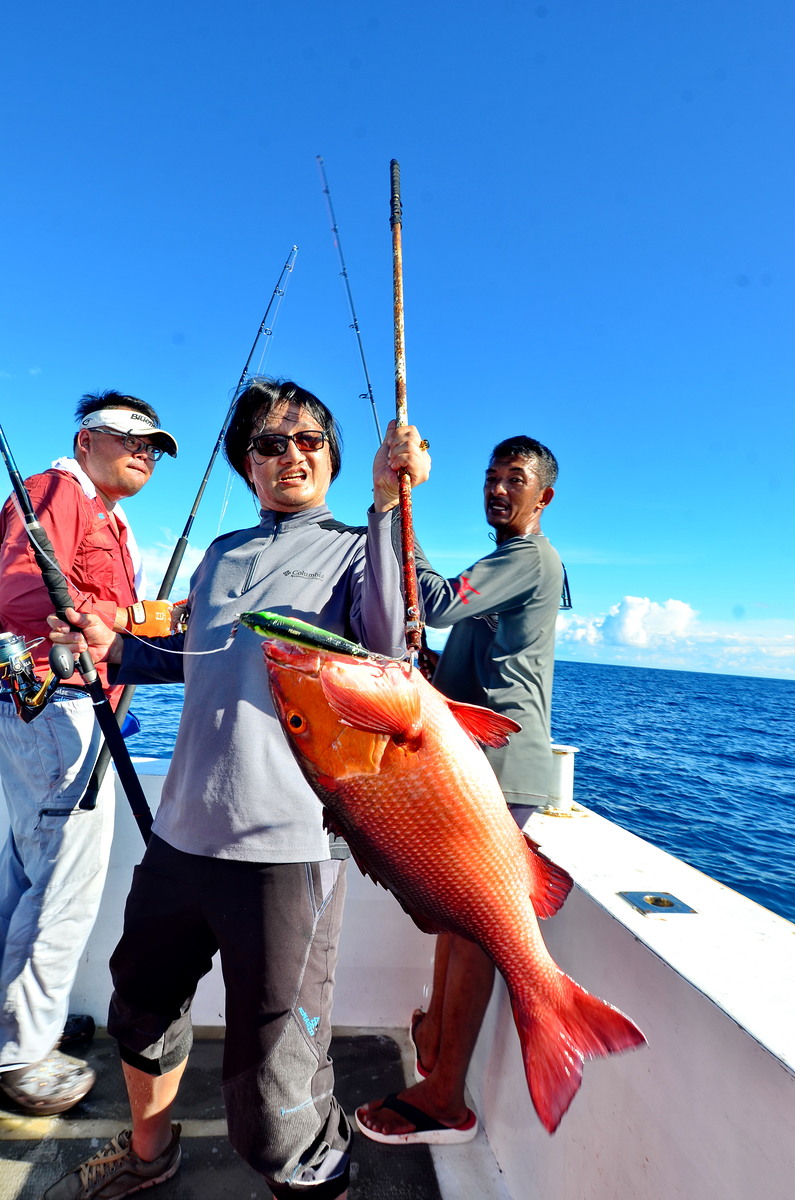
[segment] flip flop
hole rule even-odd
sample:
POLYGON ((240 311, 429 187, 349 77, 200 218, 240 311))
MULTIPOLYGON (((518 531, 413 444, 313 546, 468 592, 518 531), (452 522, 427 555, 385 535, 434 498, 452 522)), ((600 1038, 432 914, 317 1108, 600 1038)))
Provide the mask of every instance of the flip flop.
POLYGON ((427 1078, 430 1072, 421 1064, 418 1047, 416 1041, 416 1029, 419 1024, 426 1014, 423 1010, 418 1009, 413 1012, 410 1023, 409 1036, 414 1055, 414 1076, 416 1082, 420 1082, 422 1079, 427 1078))
POLYGON ((366 1137, 382 1144, 397 1145, 427 1144, 432 1145, 454 1145, 466 1143, 474 1139, 478 1131, 478 1120, 473 1110, 468 1110, 466 1118, 458 1125, 450 1126, 442 1124, 409 1102, 400 1099, 393 1093, 385 1097, 380 1107, 388 1109, 402 1116, 415 1125, 414 1130, 392 1134, 385 1134, 370 1128, 365 1124, 360 1115, 364 1113, 363 1106, 356 1110, 357 1123, 360 1131, 366 1137))

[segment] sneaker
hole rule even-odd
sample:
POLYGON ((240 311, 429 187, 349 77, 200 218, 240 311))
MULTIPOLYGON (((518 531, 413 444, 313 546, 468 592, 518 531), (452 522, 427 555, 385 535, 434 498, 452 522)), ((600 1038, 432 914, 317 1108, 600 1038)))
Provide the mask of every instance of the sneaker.
POLYGON ((181 1153, 179 1142, 181 1125, 173 1124, 171 1142, 164 1152, 152 1162, 142 1161, 131 1148, 131 1130, 123 1131, 92 1156, 58 1181, 44 1195, 43 1200, 116 1200, 165 1181, 175 1175, 180 1165, 181 1153))
POLYGON ((72 1058, 55 1049, 47 1058, 29 1067, 0 1072, 0 1091, 22 1109, 35 1115, 53 1115, 67 1111, 85 1097, 96 1081, 95 1072, 82 1060, 72 1058))

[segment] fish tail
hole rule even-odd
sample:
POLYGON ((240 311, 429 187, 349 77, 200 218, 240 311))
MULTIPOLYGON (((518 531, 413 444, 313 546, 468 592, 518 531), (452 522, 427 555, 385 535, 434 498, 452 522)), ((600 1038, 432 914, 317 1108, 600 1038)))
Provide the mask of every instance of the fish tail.
POLYGON ((638 1027, 619 1010, 589 993, 561 972, 562 996, 539 1012, 514 1004, 514 1015, 521 1042, 527 1081, 533 1103, 540 1120, 549 1133, 554 1133, 581 1085, 583 1061, 627 1050, 644 1043, 646 1039, 638 1027))

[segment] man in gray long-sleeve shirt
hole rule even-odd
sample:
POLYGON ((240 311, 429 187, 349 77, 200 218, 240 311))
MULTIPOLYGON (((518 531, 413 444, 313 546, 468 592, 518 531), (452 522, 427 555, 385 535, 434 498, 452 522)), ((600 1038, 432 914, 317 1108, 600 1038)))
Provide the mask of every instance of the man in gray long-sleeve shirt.
MULTIPOLYGON (((555 628, 564 574, 557 554, 540 531, 541 515, 553 498, 558 464, 549 449, 525 435, 504 440, 495 447, 485 474, 484 497, 486 519, 496 533, 497 549, 451 580, 442 578, 417 551, 418 579, 428 626, 453 626, 432 681, 449 699, 488 707, 517 721, 523 727, 505 747, 485 750, 518 824, 522 827, 533 809, 546 805, 551 767, 550 720, 555 628)), ((410 1033, 415 1046, 418 1083, 402 1092, 359 1108, 356 1115, 362 1133, 388 1145, 424 1142, 455 1144, 472 1139, 477 1131, 477 1117, 467 1108, 464 1091, 466 1074, 493 985, 494 966, 478 945, 447 933, 437 938, 433 990, 427 1013, 414 1012, 410 1033)))
MULTIPOLYGON (((170 1178, 179 1167, 179 1126, 171 1126, 170 1113, 191 1044, 190 1003, 199 979, 219 949, 227 992, 223 1087, 231 1144, 263 1176, 277 1200, 341 1200, 348 1192, 350 1128, 333 1094, 333 1072, 328 1053, 334 972, 344 893, 344 860, 331 857, 320 804, 302 776, 274 713, 258 636, 243 627, 225 649, 233 621, 243 611, 266 609, 289 614, 356 640, 383 654, 400 656, 405 651, 400 568, 391 542, 392 510, 398 499, 397 469, 405 466, 414 485, 427 478, 429 461, 414 426, 390 427, 373 466, 374 500, 364 529, 349 528, 334 520, 324 500, 340 464, 338 429, 327 407, 296 384, 254 380, 239 397, 226 438, 226 456, 261 503, 260 524, 219 538, 211 545, 191 582, 187 634, 158 639, 108 639, 105 628, 73 615, 87 642, 119 666, 119 682, 185 681, 185 700, 177 741, 149 844, 128 898, 124 932, 111 960, 114 989, 108 1027, 119 1043, 134 1125, 47 1191, 46 1200, 113 1200, 170 1178)), ((52 617, 53 640, 81 649, 84 643, 52 617)))

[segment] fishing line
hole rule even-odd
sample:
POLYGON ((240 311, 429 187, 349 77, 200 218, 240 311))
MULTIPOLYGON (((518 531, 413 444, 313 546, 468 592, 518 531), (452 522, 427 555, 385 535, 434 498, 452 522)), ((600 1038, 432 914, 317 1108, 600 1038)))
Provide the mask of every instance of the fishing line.
MULTIPOLYGON (((278 283, 273 294, 276 299, 275 311, 270 326, 266 326, 267 312, 258 335, 264 338, 262 350, 255 374, 261 374, 264 367, 265 361, 269 354, 272 343, 272 339, 276 324, 286 292, 289 279, 288 275, 282 288, 278 283)), ((298 246, 293 246, 291 254, 293 261, 292 265, 286 264, 285 269, 292 273, 295 259, 298 250, 298 246)), ((245 371, 238 386, 239 390, 244 381, 245 371)))
MULTIPOLYGON (((91 600, 89 594, 82 591, 78 584, 64 571, 56 561, 47 554, 46 550, 39 546, 28 523, 18 497, 13 492, 11 498, 20 518, 27 537, 35 551, 39 553, 40 557, 53 569, 60 572, 80 600, 91 600)), ((30 648, 41 643, 46 638, 41 638, 30 644, 30 648)))
POLYGON ((379 445, 383 440, 378 415, 366 361, 360 329, 354 305, 348 272, 342 250, 342 246, 322 157, 318 155, 316 159, 319 169, 323 186, 323 192, 326 197, 334 243, 337 250, 341 268, 341 276, 344 280, 352 321, 351 328, 355 331, 366 384, 368 391, 360 394, 359 399, 369 399, 375 424, 379 445))
POLYGON ((209 461, 183 531, 176 544, 156 599, 167 599, 182 561, 192 526, 213 466, 233 416, 237 399, 250 378, 249 368, 262 336, 270 338, 274 329, 268 323, 273 306, 278 311, 286 293, 287 284, 292 273, 299 246, 293 245, 274 288, 264 315, 235 389, 225 418, 215 442, 209 461))
POLYGON ((221 503, 216 531, 216 537, 220 536, 222 526, 228 507, 231 498, 234 481, 233 471, 229 468, 227 475, 224 492, 221 503))
MULTIPOLYGON (((265 364, 270 352, 273 335, 284 298, 285 298, 289 276, 292 272, 298 247, 294 245, 291 253, 292 265, 289 258, 284 270, 289 272, 282 288, 281 279, 274 290, 272 299, 275 298, 275 311, 270 325, 266 327, 267 313, 262 323, 247 363, 233 395, 235 401, 246 382, 264 373, 265 364), (259 360, 252 376, 247 369, 260 336, 264 339, 259 360)), ((216 537, 220 535, 222 526, 231 498, 235 477, 230 467, 227 472, 226 482, 220 508, 216 532, 216 537)))
MULTIPOLYGON (((284 297, 288 281, 292 273, 298 251, 297 245, 293 245, 274 288, 234 393, 182 533, 177 541, 157 595, 157 600, 167 600, 184 557, 193 523, 215 461, 234 413, 235 404, 240 392, 249 378, 249 367, 261 337, 272 335, 272 326, 268 325, 269 317, 274 306, 278 310, 284 297)), ((97 793, 110 761, 106 744, 101 750, 81 806, 93 806, 96 802, 97 793)), ((126 685, 116 707, 116 719, 121 723, 129 708, 135 689, 134 685, 126 685)))
POLYGON ((159 652, 181 656, 191 656, 195 657, 212 655, 226 651, 230 648, 234 639, 234 635, 232 632, 223 646, 211 650, 201 651, 191 651, 171 649, 161 645, 153 648, 151 641, 125 630, 124 637, 136 640, 149 647, 154 649, 159 652))
MULTIPOLYGON (((179 651, 160 646, 156 648, 164 653, 176 654, 186 656, 201 656, 218 653, 228 649, 233 641, 231 635, 223 647, 206 651, 179 651)), ((12 495, 13 502, 23 522, 28 538, 34 546, 38 545, 24 521, 24 514, 16 496, 12 495)), ((78 599, 91 599, 89 595, 81 590, 70 576, 63 572, 64 576, 77 595, 78 599)), ((26 643, 26 648, 30 651, 47 640, 44 636, 26 643)), ((149 641, 129 631, 125 631, 125 636, 138 641, 146 645, 152 645, 149 641)), ((42 549, 40 554, 51 567, 58 570, 58 564, 42 549)))

